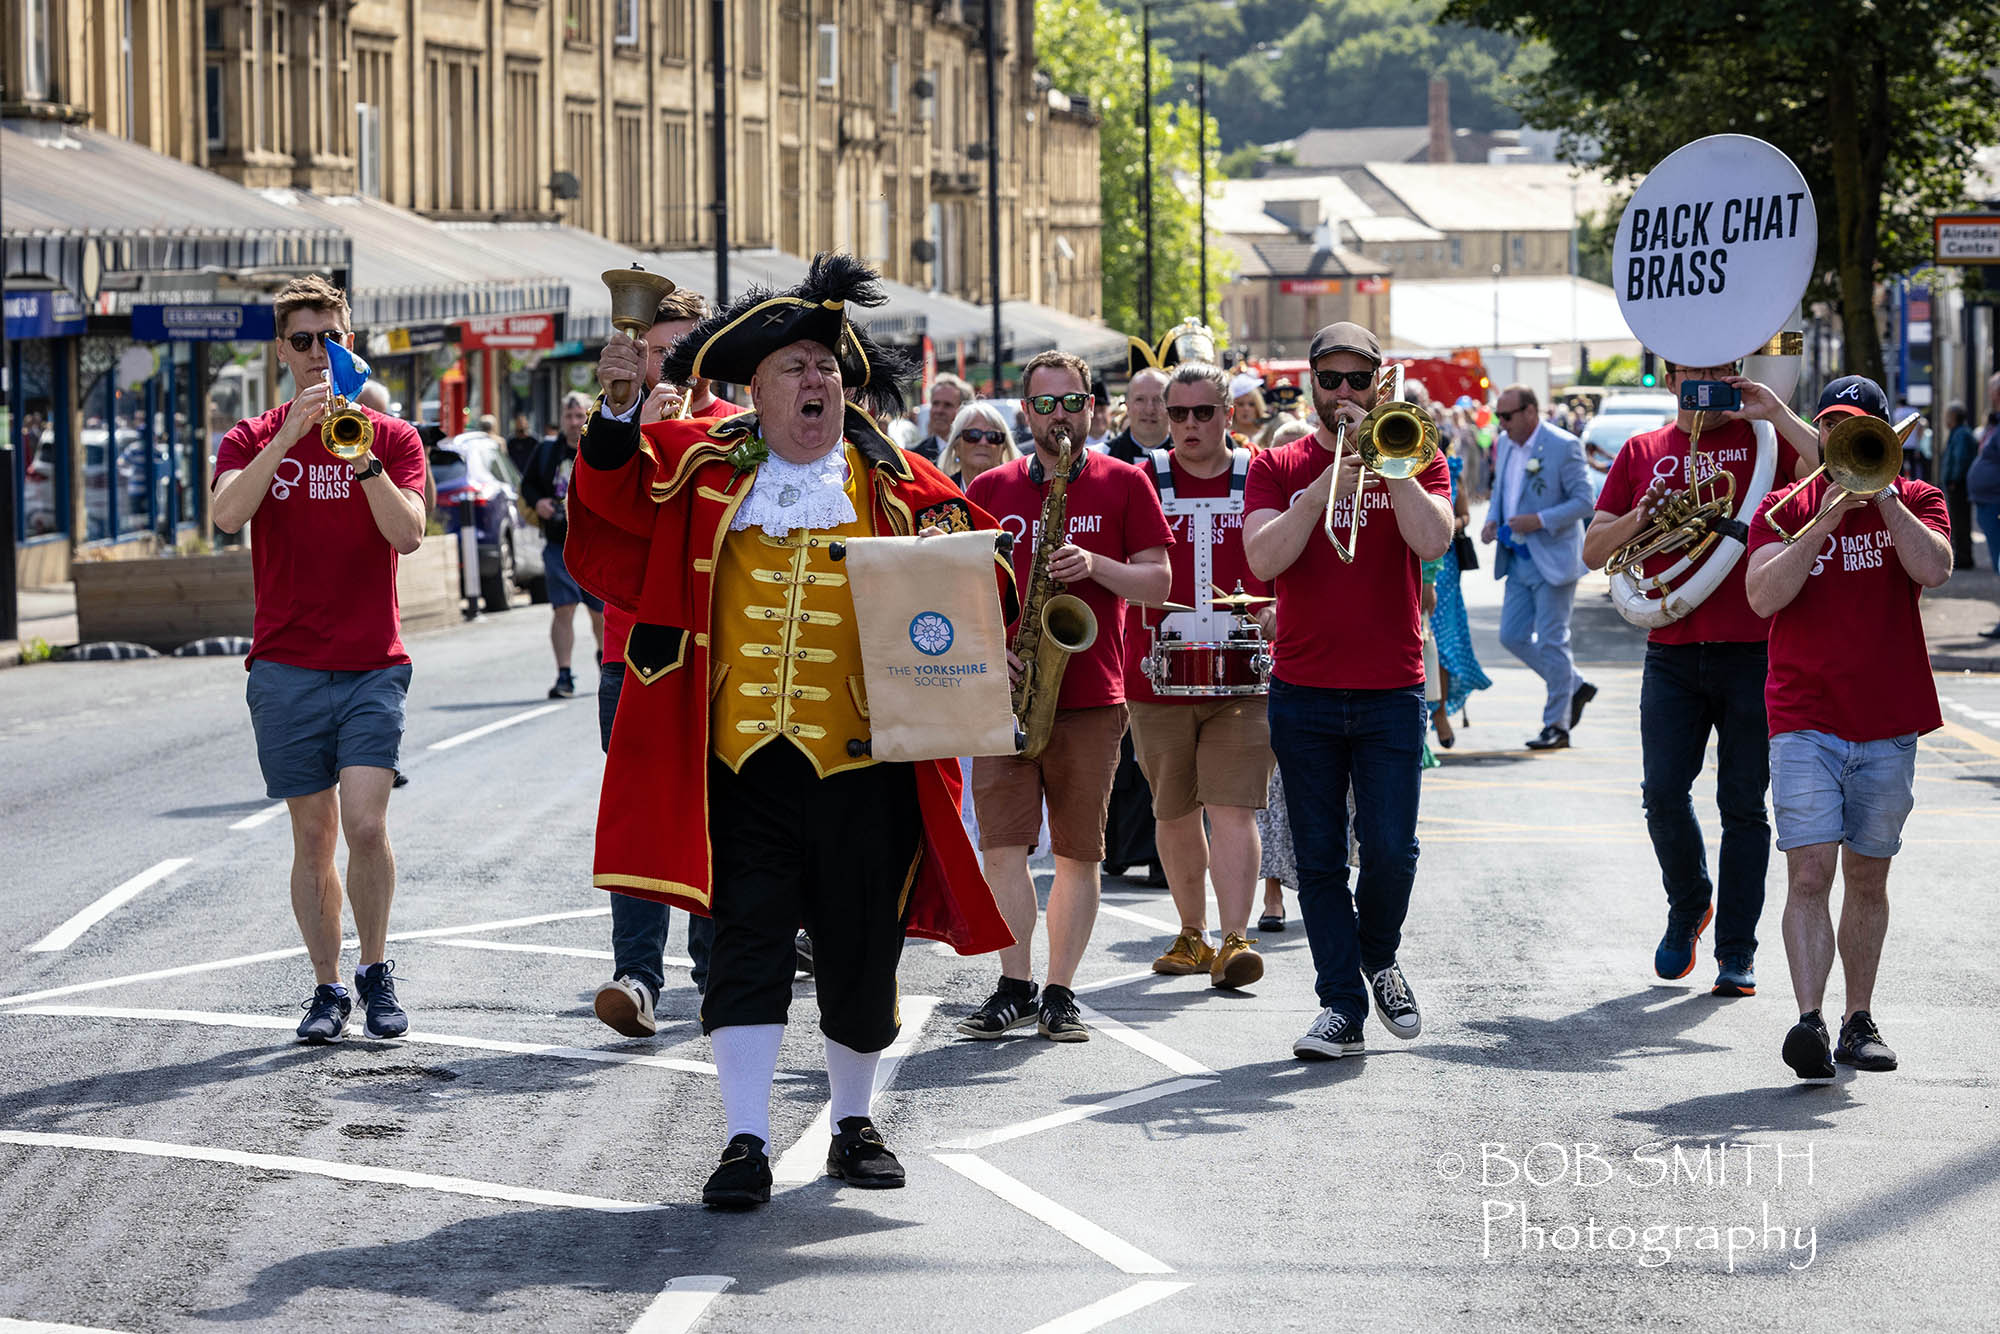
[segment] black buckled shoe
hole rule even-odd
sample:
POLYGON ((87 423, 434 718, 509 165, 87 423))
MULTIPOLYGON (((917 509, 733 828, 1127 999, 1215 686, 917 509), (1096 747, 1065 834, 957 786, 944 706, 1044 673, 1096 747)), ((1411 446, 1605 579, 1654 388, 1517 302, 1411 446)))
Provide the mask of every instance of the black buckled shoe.
POLYGON ((827 1174, 858 1188, 871 1189, 902 1188, 905 1184, 905 1171, 869 1117, 848 1117, 839 1121, 831 1141, 827 1163, 827 1174))
POLYGON ((718 1167, 705 1184, 702 1197, 705 1205, 720 1210, 746 1210, 769 1202, 773 1177, 763 1140, 747 1132, 734 1136, 725 1148, 718 1167))

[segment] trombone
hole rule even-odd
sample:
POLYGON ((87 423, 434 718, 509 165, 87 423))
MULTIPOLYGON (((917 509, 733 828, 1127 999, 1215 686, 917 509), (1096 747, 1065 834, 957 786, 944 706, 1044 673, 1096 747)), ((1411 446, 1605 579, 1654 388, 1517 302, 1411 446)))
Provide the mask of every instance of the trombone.
MULTIPOLYGON (((1323 529, 1337 556, 1345 563, 1353 563, 1361 523, 1363 492, 1369 470, 1387 479, 1408 479, 1425 469, 1439 453, 1438 429, 1427 413, 1403 398, 1405 368, 1398 363, 1382 370, 1376 382, 1378 404, 1365 415, 1356 431, 1356 447, 1363 466, 1351 498, 1352 512, 1348 541, 1343 544, 1338 535, 1335 515, 1338 481, 1330 485, 1323 529)), ((1343 417, 1336 423, 1333 470, 1338 473, 1346 446, 1347 422, 1343 417)))
POLYGON ((1912 413, 1897 427, 1871 415, 1850 416, 1829 430, 1823 447, 1821 466, 1801 482, 1801 486, 1825 472, 1833 484, 1813 518, 1793 532, 1787 533, 1767 511, 1766 520, 1787 546, 1794 543, 1847 496, 1870 497, 1892 485, 1901 472, 1903 444, 1922 419, 1922 413, 1912 413))

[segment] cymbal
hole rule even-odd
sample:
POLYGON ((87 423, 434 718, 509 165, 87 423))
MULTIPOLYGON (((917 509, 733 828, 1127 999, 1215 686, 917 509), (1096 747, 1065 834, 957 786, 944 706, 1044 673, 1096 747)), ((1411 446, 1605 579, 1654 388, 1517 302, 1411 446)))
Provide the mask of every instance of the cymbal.
POLYGON ((1214 607, 1244 608, 1269 604, 1275 601, 1274 597, 1239 592, 1232 594, 1215 596, 1212 600, 1214 607))

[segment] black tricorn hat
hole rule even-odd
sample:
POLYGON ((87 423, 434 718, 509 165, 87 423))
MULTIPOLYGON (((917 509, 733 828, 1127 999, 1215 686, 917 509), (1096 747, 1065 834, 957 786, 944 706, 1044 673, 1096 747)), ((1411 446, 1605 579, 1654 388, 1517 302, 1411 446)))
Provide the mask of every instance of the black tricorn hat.
POLYGON ((726 309, 696 325, 671 347, 663 369, 664 378, 683 385, 701 377, 726 384, 749 385, 758 366, 772 353, 801 340, 815 341, 833 350, 841 363, 844 385, 866 384, 871 378, 870 349, 848 317, 848 306, 878 307, 888 299, 876 272, 851 255, 834 252, 815 255, 804 282, 781 293, 753 286, 726 309))
POLYGON ((851 368, 848 356, 841 356, 844 391, 853 396, 853 401, 879 422, 887 422, 903 415, 907 408, 903 385, 915 379, 922 366, 913 354, 881 345, 857 325, 849 324, 850 335, 866 366, 859 380, 849 378, 851 368))

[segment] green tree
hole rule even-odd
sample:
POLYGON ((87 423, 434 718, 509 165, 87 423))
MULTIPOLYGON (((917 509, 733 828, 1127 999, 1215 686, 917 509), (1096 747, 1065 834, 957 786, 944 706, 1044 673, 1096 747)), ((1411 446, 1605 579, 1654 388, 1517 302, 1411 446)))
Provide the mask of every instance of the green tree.
MULTIPOLYGON (((1140 292, 1144 274, 1145 230, 1141 186, 1146 179, 1141 115, 1144 68, 1137 28, 1126 16, 1098 0, 1036 0, 1036 60, 1059 89, 1089 93, 1100 118, 1102 256, 1105 320, 1113 327, 1143 337, 1140 292)), ((1166 100, 1181 91, 1170 61, 1156 50, 1153 57, 1154 339, 1185 317, 1200 313, 1221 335, 1220 296, 1234 269, 1234 255, 1210 237, 1207 312, 1200 312, 1200 208, 1192 184, 1199 170, 1197 114, 1191 100, 1166 100)), ((1218 127, 1210 115, 1207 130, 1211 189, 1221 180, 1218 127)))
POLYGON ((1547 44, 1548 63, 1525 78, 1515 104, 1529 122, 1564 132, 1566 154, 1578 158, 1594 148, 1612 175, 1632 180, 1685 142, 1713 133, 1740 132, 1766 140, 1790 155, 1810 184, 1820 218, 1819 276, 1810 297, 1835 302, 1842 314, 1847 370, 1882 378, 1883 352, 1874 313, 1876 282, 1928 260, 1931 216, 1963 204, 1965 178, 1978 148, 2000 138, 2000 98, 1986 72, 2000 66, 2000 6, 1951 0, 1830 0, 1806 7, 1766 0, 1694 0, 1667 8, 1635 0, 1449 0, 1444 18, 1547 44))

